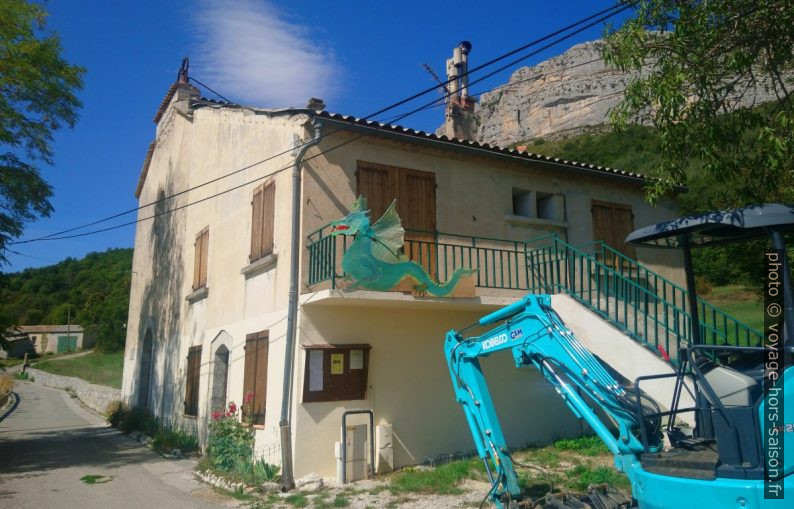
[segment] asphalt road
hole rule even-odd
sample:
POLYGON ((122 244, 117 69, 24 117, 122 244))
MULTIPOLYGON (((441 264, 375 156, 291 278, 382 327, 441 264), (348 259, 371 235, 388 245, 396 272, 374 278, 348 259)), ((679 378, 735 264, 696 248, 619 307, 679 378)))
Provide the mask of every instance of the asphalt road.
POLYGON ((0 423, 0 508, 100 508, 104 509, 178 507, 208 508, 237 506, 236 501, 222 497, 194 478, 192 472, 194 462, 188 459, 168 460, 105 425, 98 416, 69 397, 66 392, 27 382, 19 382, 14 389, 20 398, 17 408, 0 423), (87 484, 80 479, 86 476, 104 476, 105 483, 87 484))

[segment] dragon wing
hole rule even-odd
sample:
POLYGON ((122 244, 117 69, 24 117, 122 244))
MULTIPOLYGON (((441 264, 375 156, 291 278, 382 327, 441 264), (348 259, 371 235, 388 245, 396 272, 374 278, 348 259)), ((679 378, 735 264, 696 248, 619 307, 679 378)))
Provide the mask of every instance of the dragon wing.
POLYGON ((372 227, 374 233, 372 250, 372 254, 380 260, 393 263, 407 260, 400 252, 404 244, 404 230, 401 224, 401 221, 396 211, 396 200, 394 200, 387 209, 382 216, 372 227))

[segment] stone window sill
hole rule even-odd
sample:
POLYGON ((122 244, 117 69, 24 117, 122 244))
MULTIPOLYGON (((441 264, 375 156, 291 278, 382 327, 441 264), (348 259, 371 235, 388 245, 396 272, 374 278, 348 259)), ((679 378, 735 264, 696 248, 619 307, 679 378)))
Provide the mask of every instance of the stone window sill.
POLYGON ((239 271, 239 272, 247 278, 255 276, 269 270, 275 266, 277 261, 277 255, 273 253, 248 264, 239 271))
POLYGON ((197 416, 193 415, 185 414, 183 412, 183 418, 192 419, 197 419, 197 416))
POLYGON ((506 215, 505 220, 509 223, 519 226, 528 227, 535 226, 559 228, 563 229, 567 228, 567 222, 556 221, 547 219, 510 215, 506 215))
POLYGON ((208 296, 208 287, 204 286, 194 291, 186 296, 186 301, 192 304, 200 300, 206 299, 208 296))

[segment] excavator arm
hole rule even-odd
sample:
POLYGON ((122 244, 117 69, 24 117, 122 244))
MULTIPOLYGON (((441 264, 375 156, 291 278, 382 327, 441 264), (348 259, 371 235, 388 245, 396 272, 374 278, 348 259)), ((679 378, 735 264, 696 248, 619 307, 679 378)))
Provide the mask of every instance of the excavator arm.
MULTIPOLYGON (((461 404, 473 436, 479 457, 483 460, 492 484, 489 498, 500 508, 520 505, 521 493, 513 463, 478 359, 508 349, 517 367, 534 366, 556 390, 574 414, 587 422, 615 457, 616 467, 622 471, 630 470, 636 463, 636 458, 646 450, 638 436, 640 427, 645 425, 642 410, 593 355, 577 339, 552 308, 550 295, 530 295, 517 302, 482 318, 471 328, 504 322, 481 336, 464 338, 462 332, 448 331, 445 342, 445 353, 457 401, 461 404), (605 422, 589 402, 594 403, 611 422, 605 422)), ((654 442, 650 446, 651 452, 661 448, 661 438, 653 432, 654 442)))

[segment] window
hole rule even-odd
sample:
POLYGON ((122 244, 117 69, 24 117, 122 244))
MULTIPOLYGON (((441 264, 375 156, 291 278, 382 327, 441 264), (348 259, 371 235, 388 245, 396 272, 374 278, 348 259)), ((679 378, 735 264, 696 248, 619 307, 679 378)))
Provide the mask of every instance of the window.
POLYGON ((561 222, 565 220, 564 203, 564 197, 559 194, 548 193, 539 191, 533 191, 513 188, 512 195, 513 215, 521 217, 542 219, 561 222))
POLYGON ((208 252, 209 232, 208 228, 204 228, 197 236, 194 245, 195 252, 194 267, 193 290, 196 290, 207 286, 207 274, 208 252))
MULTIPOLYGON (((249 393, 254 394, 250 406, 250 415, 255 425, 264 425, 265 419, 268 357, 269 337, 269 330, 246 335, 244 371, 244 397, 249 393)), ((243 409, 244 417, 249 417, 249 410, 244 404, 243 409)))
POLYGON ((273 253, 274 212, 275 184, 272 180, 271 182, 257 186, 254 190, 252 204, 252 228, 250 262, 258 260, 273 253))
POLYGON ((200 380, 201 346, 189 347, 186 374, 186 387, 184 407, 184 414, 188 416, 197 416, 198 412, 199 380, 200 380))
POLYGON ((365 399, 366 395, 368 367, 368 361, 370 346, 365 344, 350 345, 306 346, 306 361, 304 373, 303 403, 313 402, 353 400, 365 399))

